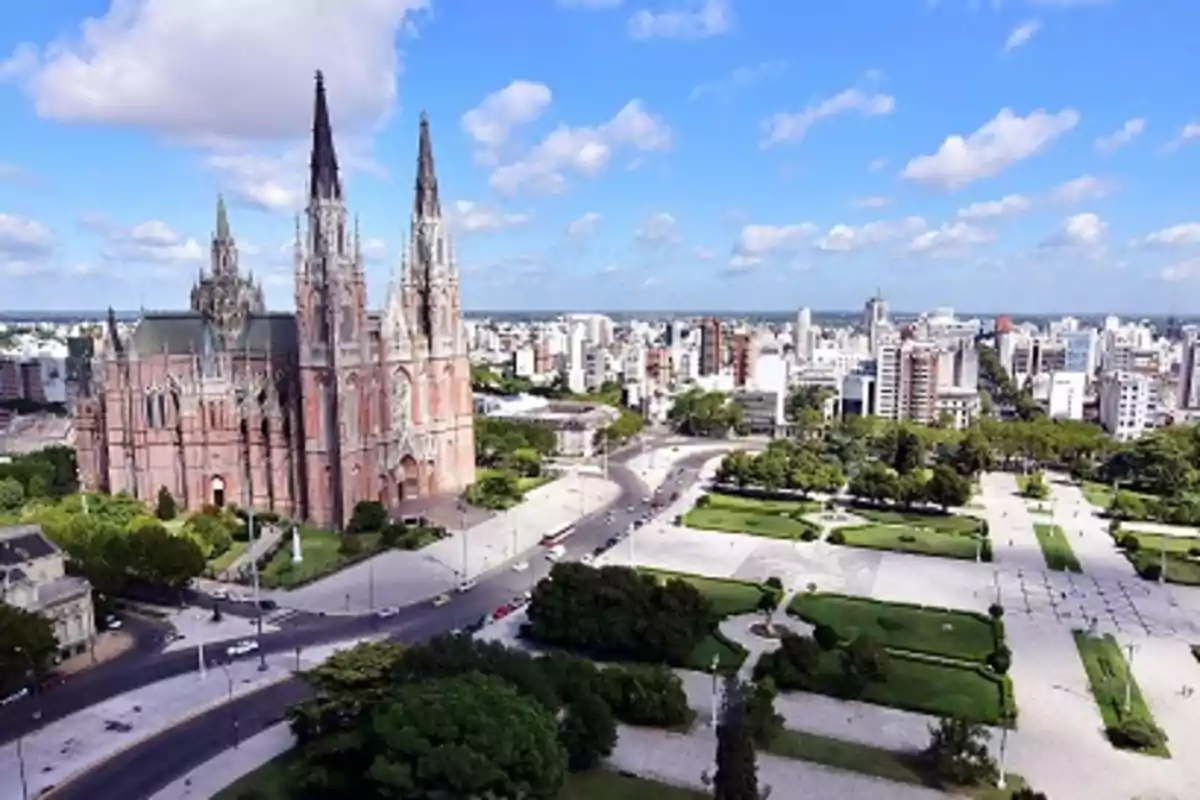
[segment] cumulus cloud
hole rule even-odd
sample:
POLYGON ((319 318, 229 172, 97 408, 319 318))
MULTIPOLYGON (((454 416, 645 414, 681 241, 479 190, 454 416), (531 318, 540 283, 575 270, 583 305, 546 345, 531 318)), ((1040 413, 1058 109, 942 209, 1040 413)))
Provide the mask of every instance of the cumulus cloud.
POLYGON ((142 127, 186 140, 284 139, 303 135, 309 127, 312 107, 312 72, 318 68, 325 70, 336 125, 344 129, 372 128, 384 120, 396 102, 398 59, 394 40, 411 22, 413 12, 426 8, 428 0, 342 0, 332 4, 314 0, 188 0, 114 0, 105 16, 84 20, 77 34, 38 48, 29 43, 17 49, 0 70, 22 82, 40 116, 59 121, 142 127))
POLYGON ((891 204, 891 198, 884 196, 866 196, 868 197, 855 198, 852 203, 856 208, 865 209, 877 209, 884 208, 891 204))
POLYGON ((646 40, 659 38, 676 39, 702 39, 721 35, 731 30, 733 23, 733 17, 728 0, 675 0, 677 7, 658 12, 642 9, 633 13, 628 20, 628 35, 635 40, 646 40))
POLYGON ((917 157, 909 161, 903 173, 905 179, 943 189, 953 190, 977 181, 995 176, 1004 170, 1041 152, 1055 140, 1075 127, 1079 123, 1080 116, 1073 108, 1054 113, 1038 109, 1023 117, 1017 116, 1010 108, 1006 108, 969 136, 953 135, 947 137, 936 153, 917 157))
POLYGON ((7 277, 23 277, 43 272, 48 268, 48 261, 53 252, 55 244, 54 238, 49 229, 38 221, 15 215, 0 213, 0 275, 7 277))
POLYGON ((962 220, 979 221, 1016 215, 1026 212, 1032 207, 1032 202, 1027 198, 1018 194, 1013 194, 994 201, 986 201, 973 203, 957 211, 957 217, 962 220))
POLYGON ((1158 246, 1184 246, 1200 244, 1200 222, 1189 222, 1168 227, 1148 234, 1144 240, 1146 244, 1158 246))
POLYGON ((552 92, 545 84, 521 80, 517 80, 490 94, 476 107, 465 113, 461 120, 462 129, 475 140, 477 146, 476 157, 484 164, 494 164, 516 128, 536 120, 552 103, 552 92))
POLYGON ((860 226, 837 224, 829 228, 815 243, 816 248, 823 251, 845 253, 894 242, 914 236, 928 229, 928 223, 921 217, 911 216, 900 220, 886 220, 873 222, 860 226))
POLYGON ((1091 175, 1084 175, 1063 183, 1051 191, 1051 199, 1055 202, 1066 205, 1088 202, 1106 197, 1113 191, 1110 183, 1091 175))
POLYGON ((635 238, 640 244, 650 247, 659 247, 680 242, 678 222, 674 216, 666 212, 658 212, 649 216, 635 231, 635 238))
POLYGON ((1042 243, 1044 247, 1096 248, 1102 246, 1107 234, 1107 225, 1095 213, 1081 213, 1068 218, 1059 229, 1042 243))
POLYGON ((1161 279, 1168 282, 1179 282, 1200 279, 1200 258, 1191 258, 1167 266, 1161 269, 1159 274, 1161 279))
POLYGON ((944 255, 957 255, 974 246, 994 241, 994 235, 988 231, 962 220, 958 220, 918 234, 908 243, 908 251, 915 254, 944 255))
POLYGON ((617 7, 622 4, 622 0, 554 0, 559 7, 570 9, 597 10, 617 7))
POLYGON ((764 258, 784 252, 795 251, 817 232, 817 226, 810 222, 802 222, 796 224, 784 225, 746 224, 740 231, 734 246, 730 265, 735 267, 733 260, 743 262, 752 260, 756 263, 764 258))
POLYGON ((1036 20, 1029 20, 1019 25, 1011 31, 1004 44, 1003 50, 1006 54, 1017 49, 1026 44, 1041 30, 1041 23, 1036 20))
POLYGON ((100 236, 104 241, 101 258, 110 262, 130 262, 165 265, 203 262, 207 255, 206 250, 193 238, 182 236, 164 222, 157 220, 150 220, 131 226, 125 226, 102 214, 85 214, 80 216, 79 223, 81 227, 100 236))
POLYGON ((594 178, 606 169, 615 151, 622 149, 638 151, 661 151, 670 149, 673 143, 671 130, 661 119, 647 112, 641 101, 635 99, 626 104, 612 119, 598 126, 572 128, 565 125, 560 126, 519 160, 497 168, 490 177, 490 185, 499 192, 510 193, 525 189, 546 193, 555 193, 563 190, 568 182, 565 173, 571 172, 586 178, 594 178))
POLYGON ((568 226, 568 235, 577 238, 582 238, 593 235, 596 231, 600 222, 601 216, 598 212, 589 211, 572 221, 568 226))
POLYGON ((760 146, 766 148, 785 142, 796 142, 802 140, 810 129, 820 121, 848 113, 855 112, 866 118, 891 114, 896 106, 893 96, 881 93, 870 93, 858 88, 849 88, 833 96, 810 105, 796 113, 777 113, 763 123, 764 137, 760 146))
POLYGON ((527 213, 519 213, 503 212, 491 206, 470 201, 458 200, 450 207, 448 216, 450 224, 454 229, 465 233, 490 232, 526 225, 532 217, 527 213))
POLYGON ((1133 118, 1125 121, 1119 129, 1107 135, 1099 137, 1095 140, 1094 146, 1097 151, 1103 154, 1109 154, 1130 143, 1145 130, 1146 122, 1145 118, 1133 118))

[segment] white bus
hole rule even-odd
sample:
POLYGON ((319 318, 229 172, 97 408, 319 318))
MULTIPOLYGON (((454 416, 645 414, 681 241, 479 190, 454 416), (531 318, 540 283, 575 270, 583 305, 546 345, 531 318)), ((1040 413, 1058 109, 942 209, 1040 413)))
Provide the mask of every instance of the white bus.
POLYGON ((545 535, 541 540, 541 544, 546 547, 552 547, 562 543, 566 539, 575 531, 574 525, 568 524, 545 535))

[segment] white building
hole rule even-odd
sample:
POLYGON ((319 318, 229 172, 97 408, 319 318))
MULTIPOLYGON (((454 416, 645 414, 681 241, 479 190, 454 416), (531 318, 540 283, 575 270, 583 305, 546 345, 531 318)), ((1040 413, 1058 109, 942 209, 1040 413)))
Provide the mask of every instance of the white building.
POLYGON ((757 391, 739 391, 732 394, 732 401, 743 407, 744 413, 743 418, 751 433, 773 434, 778 426, 784 423, 784 413, 785 395, 779 392, 757 391))
POLYGON ((814 333, 812 329, 811 312, 809 308, 803 308, 798 311, 794 335, 794 349, 798 359, 803 362, 807 362, 811 360, 814 347, 814 333))
POLYGON ((1087 376, 1084 372, 1069 371, 1052 373, 1047 379, 1047 415, 1053 419, 1082 420, 1087 380, 1087 376))
POLYGON ((1099 410, 1100 422, 1104 429, 1119 440, 1126 441, 1138 438, 1153 424, 1157 413, 1156 388, 1152 379, 1143 374, 1128 372, 1113 372, 1102 375, 1099 390, 1099 410))
POLYGON ((46 617, 51 620, 62 658, 66 658, 86 651, 94 639, 96 632, 90 582, 82 578, 66 575, 64 555, 58 547, 48 539, 37 524, 0 528, 0 570, 2 574, 3 602, 46 617))

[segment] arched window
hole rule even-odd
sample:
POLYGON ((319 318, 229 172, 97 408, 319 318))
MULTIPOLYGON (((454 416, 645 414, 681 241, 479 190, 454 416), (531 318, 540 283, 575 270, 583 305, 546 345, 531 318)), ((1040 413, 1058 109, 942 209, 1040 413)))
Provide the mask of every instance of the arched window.
POLYGON ((161 392, 157 396, 157 402, 158 424, 161 428, 167 425, 166 401, 165 397, 161 392))
POLYGON ((145 406, 146 428, 152 428, 155 426, 154 417, 154 409, 153 396, 148 394, 145 397, 145 406))

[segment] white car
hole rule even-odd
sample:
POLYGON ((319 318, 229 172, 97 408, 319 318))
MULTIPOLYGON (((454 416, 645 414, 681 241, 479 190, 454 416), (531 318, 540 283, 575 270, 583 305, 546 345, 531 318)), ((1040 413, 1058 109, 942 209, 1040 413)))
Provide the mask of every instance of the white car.
POLYGON ((595 556, 590 553, 586 553, 580 557, 580 563, 590 566, 594 564, 595 560, 595 556))
POLYGON ((515 563, 511 566, 512 571, 520 573, 528 570, 529 566, 528 561, 523 560, 515 563))
POLYGON ((113 615, 108 615, 105 619, 105 627, 110 630, 118 630, 122 628, 122 623, 120 619, 113 615))
POLYGON ((235 657, 245 655, 257 651, 259 648, 258 641, 250 639, 245 639, 237 642, 227 648, 226 652, 229 657, 235 657))
POLYGON ((468 592, 474 588, 476 584, 474 580, 468 580, 461 583, 457 586, 456 591, 460 593, 464 593, 468 592))
POLYGON ((382 619, 387 619, 395 616, 399 614, 399 608, 389 606, 378 609, 376 613, 377 618, 382 619))
POLYGON ((210 597, 215 600, 224 600, 228 599, 228 594, 226 590, 221 589, 217 589, 210 592, 210 597))

